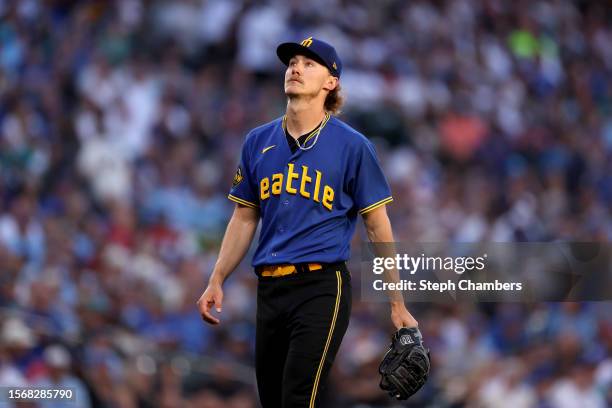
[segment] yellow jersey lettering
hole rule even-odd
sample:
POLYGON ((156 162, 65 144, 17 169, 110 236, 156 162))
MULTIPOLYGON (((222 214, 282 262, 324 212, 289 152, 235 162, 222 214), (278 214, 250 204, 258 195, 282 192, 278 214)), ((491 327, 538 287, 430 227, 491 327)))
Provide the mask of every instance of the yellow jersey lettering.
POLYGON ((331 211, 334 197, 334 190, 330 187, 326 185, 324 188, 323 197, 322 203, 324 207, 331 211))
POLYGON ((299 188, 299 194, 306 199, 311 199, 316 202, 321 204, 330 211, 332 211, 335 192, 333 188, 328 185, 322 184, 322 179, 323 175, 321 171, 315 170, 316 176, 314 182, 314 191, 309 191, 309 185, 313 183, 313 178, 309 174, 309 167, 305 165, 301 165, 302 169, 300 173, 295 173, 295 163, 289 163, 287 173, 275 173, 270 177, 265 177, 260 180, 260 197, 261 201, 268 199, 271 195, 280 196, 285 191, 290 194, 297 194, 299 188), (319 196, 322 188, 322 197, 319 196), (295 188, 293 183, 296 180, 295 188))
POLYGON ((272 184, 271 188, 272 194, 276 195, 280 195, 282 193, 283 175, 282 173, 274 173, 272 177, 272 184))
POLYGON ((300 189, 300 194, 307 199, 310 198, 310 192, 306 191, 305 186, 306 188, 306 184, 311 182, 312 178, 307 175, 308 171, 308 167, 304 165, 302 165, 302 171, 300 189))
POLYGON ((287 193, 293 194, 297 194, 297 189, 293 187, 292 186, 292 180, 294 179, 298 179, 299 175, 299 174, 294 172, 294 163, 289 163, 288 166, 288 171, 286 185, 286 189, 287 193))
POLYGON ((262 201, 270 197, 269 188, 269 179, 266 177, 260 181, 260 197, 262 201))
POLYGON ((322 174, 320 171, 316 170, 316 174, 315 187, 313 195, 313 200, 316 202, 320 202, 319 198, 319 194, 321 178, 322 174))

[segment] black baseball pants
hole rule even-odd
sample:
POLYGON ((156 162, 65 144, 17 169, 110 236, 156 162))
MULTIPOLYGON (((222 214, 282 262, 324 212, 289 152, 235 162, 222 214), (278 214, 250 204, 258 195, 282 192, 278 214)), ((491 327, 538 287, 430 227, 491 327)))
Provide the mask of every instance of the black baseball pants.
POLYGON ((322 270, 305 272, 281 277, 260 277, 258 283, 257 302, 256 351, 256 373, 260 400, 263 408, 309 408, 318 407, 318 398, 348 325, 352 301, 350 276, 345 263, 325 266, 322 270))

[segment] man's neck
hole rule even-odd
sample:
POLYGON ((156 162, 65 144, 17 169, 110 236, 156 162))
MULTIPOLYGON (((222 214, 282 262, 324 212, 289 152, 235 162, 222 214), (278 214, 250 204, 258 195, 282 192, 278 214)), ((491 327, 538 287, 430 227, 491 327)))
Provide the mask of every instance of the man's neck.
POLYGON ((319 102, 314 100, 308 101, 297 99, 290 99, 287 105, 286 118, 286 124, 288 133, 295 139, 312 130, 323 121, 325 114, 323 107, 319 102))

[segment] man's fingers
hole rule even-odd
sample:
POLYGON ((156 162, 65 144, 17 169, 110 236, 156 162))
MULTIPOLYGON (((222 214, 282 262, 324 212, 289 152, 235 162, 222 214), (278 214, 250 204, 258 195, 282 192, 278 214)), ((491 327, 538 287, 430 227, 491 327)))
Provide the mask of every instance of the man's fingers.
POLYGON ((220 320, 211 314, 210 313, 209 311, 205 311, 201 313, 203 320, 204 320, 209 323, 215 325, 220 323, 220 320))
POLYGON ((222 310, 222 300, 223 296, 222 295, 218 295, 214 298, 213 302, 216 306, 216 311, 220 313, 222 310))
MULTIPOLYGON (((203 320, 211 324, 219 324, 221 321, 210 313, 212 306, 216 303, 214 299, 200 299, 198 302, 199 310, 203 320)), ((217 308, 217 311, 220 311, 220 308, 217 308)))

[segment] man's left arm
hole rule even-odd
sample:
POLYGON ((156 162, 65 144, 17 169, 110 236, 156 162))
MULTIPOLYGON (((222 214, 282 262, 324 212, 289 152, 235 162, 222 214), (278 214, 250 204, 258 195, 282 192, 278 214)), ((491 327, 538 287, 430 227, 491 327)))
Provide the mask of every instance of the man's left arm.
MULTIPOLYGON (((363 214, 364 223, 367 233, 369 241, 375 244, 380 243, 385 243, 385 245, 374 245, 376 251, 386 253, 377 253, 378 256, 395 258, 396 254, 391 224, 386 210, 386 206, 384 205, 373 210, 363 214)), ((401 292, 394 291, 390 296, 391 315, 391 319, 394 325, 398 329, 405 327, 417 327, 418 323, 406 308, 401 292)), ((396 268, 387 271, 382 275, 386 282, 399 282, 399 274, 396 268)))

